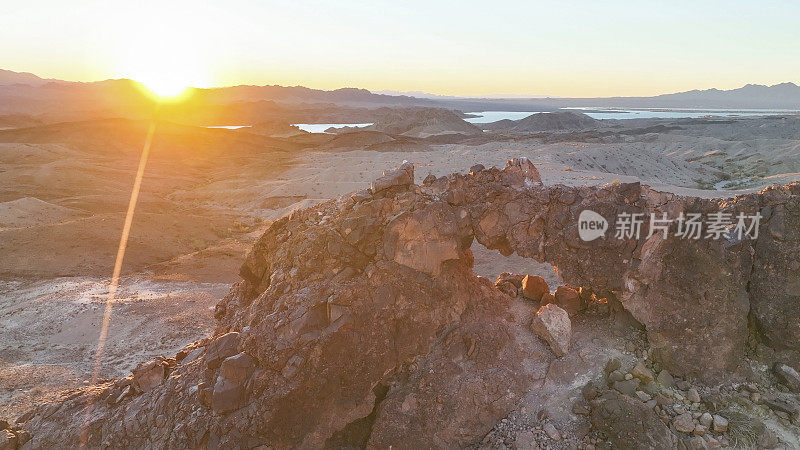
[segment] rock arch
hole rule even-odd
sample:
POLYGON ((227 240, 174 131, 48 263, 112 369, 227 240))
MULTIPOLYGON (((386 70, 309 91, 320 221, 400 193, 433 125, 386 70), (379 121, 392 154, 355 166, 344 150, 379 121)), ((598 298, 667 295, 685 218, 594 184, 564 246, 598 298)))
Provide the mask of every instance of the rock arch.
POLYGON ((414 183, 414 167, 407 163, 374 182, 369 189, 301 211, 275 222, 255 245, 241 269, 242 279, 217 307, 218 328, 213 339, 193 344, 174 357, 138 369, 148 381, 156 368, 165 378, 145 391, 135 376, 83 390, 61 403, 31 412, 23 421, 35 447, 74 445, 87 418, 90 447, 158 446, 171 447, 319 447, 328 444, 385 447, 392 445, 453 447, 473 444, 529 390, 553 357, 529 330, 530 314, 489 282, 473 275, 470 245, 475 238, 488 248, 552 263, 568 284, 589 286, 614 298, 646 328, 650 342, 671 372, 689 376, 706 376, 734 369, 745 351, 750 317, 762 339, 797 358, 800 306, 796 290, 796 262, 800 260, 800 187, 797 183, 727 200, 699 199, 658 192, 637 183, 590 187, 543 186, 534 165, 525 159, 515 159, 503 169, 491 168, 414 183), (766 219, 756 240, 607 239, 584 242, 578 237, 577 216, 587 208, 609 219, 621 213, 759 211, 766 219))

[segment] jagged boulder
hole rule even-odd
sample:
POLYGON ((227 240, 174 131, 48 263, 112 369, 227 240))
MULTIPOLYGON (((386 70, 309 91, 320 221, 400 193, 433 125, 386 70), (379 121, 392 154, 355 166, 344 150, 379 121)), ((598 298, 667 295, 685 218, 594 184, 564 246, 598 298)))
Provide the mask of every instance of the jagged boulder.
POLYGON ((543 294, 550 294, 550 289, 546 281, 542 277, 526 275, 521 282, 522 293, 524 297, 537 302, 541 301, 543 294))
POLYGON ((209 343, 205 354, 205 362, 209 369, 215 369, 219 367, 225 359, 237 353, 240 342, 240 337, 239 333, 234 331, 219 336, 209 343))
POLYGON ((246 383, 256 368, 256 362, 252 357, 245 353, 240 353, 227 358, 223 361, 220 369, 220 373, 217 377, 211 393, 210 404, 211 408, 219 412, 225 412, 232 411, 246 405, 246 383))
POLYGON ((543 306, 538 310, 536 316, 533 320, 531 327, 536 334, 548 343, 554 354, 559 357, 566 355, 569 351, 572 333, 571 322, 568 313, 563 309, 556 305, 551 303, 543 306))
POLYGON ((162 383, 166 375, 166 365, 163 360, 156 359, 139 365, 132 371, 133 376, 132 380, 132 384, 135 390, 139 392, 148 392, 162 383))
POLYGON ((371 185, 370 190, 372 195, 393 187, 402 187, 411 185, 414 181, 414 166, 407 162, 405 162, 397 169, 389 171, 384 171, 383 176, 375 180, 371 185))
POLYGON ((508 161, 505 168, 502 173, 503 182, 510 186, 522 186, 529 187, 536 184, 541 184, 542 180, 540 175, 534 164, 525 156, 520 158, 514 158, 508 161))
POLYGON ((555 303, 566 311, 571 315, 575 315, 583 309, 583 305, 578 290, 569 286, 564 285, 557 288, 554 295, 555 303))

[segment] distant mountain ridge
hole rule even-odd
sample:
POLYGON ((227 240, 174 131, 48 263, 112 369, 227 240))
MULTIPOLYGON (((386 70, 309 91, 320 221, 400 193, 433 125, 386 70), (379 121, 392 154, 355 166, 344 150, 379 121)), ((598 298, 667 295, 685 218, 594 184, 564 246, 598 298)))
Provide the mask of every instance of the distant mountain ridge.
MULTIPOLYGON (((426 94, 422 97, 376 93, 361 88, 344 88, 332 90, 320 90, 301 86, 249 85, 195 89, 195 96, 211 104, 229 104, 247 102, 272 101, 286 104, 321 103, 343 106, 372 108, 379 107, 438 107, 466 112, 495 110, 536 112, 551 111, 564 107, 672 108, 784 109, 800 111, 800 86, 790 82, 770 86, 750 84, 732 90, 707 89, 665 94, 649 97, 557 98, 532 97, 528 98, 486 98, 439 96, 426 94)), ((58 102, 62 100, 57 92, 68 93, 67 97, 90 95, 99 95, 105 99, 109 92, 133 91, 136 81, 123 79, 88 82, 72 82, 39 78, 36 74, 0 70, 0 100, 26 98, 36 101, 58 102)), ((26 112, 6 108, 6 113, 26 112)))
POLYGON ((26 84, 29 85, 38 85, 46 83, 47 81, 34 74, 26 72, 16 72, 8 70, 0 69, 0 85, 26 84))
POLYGON ((703 90, 694 90, 671 94, 664 94, 653 98, 658 100, 670 102, 688 102, 694 104, 698 107, 745 108, 773 108, 800 109, 800 86, 790 82, 786 82, 770 86, 754 84, 748 84, 740 88, 728 90, 720 90, 715 88, 703 90))

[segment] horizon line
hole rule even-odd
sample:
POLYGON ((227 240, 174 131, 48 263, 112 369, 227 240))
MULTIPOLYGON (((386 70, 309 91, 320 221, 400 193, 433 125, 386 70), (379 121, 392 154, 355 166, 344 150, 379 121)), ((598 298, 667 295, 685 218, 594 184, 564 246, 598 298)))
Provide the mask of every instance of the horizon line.
MULTIPOLYGON (((735 88, 727 89, 722 89, 715 87, 690 89, 682 91, 666 92, 650 95, 627 96, 623 95, 611 95, 587 97, 583 96, 565 96, 542 94, 463 94, 457 95, 411 90, 384 89, 374 90, 360 87, 346 86, 330 89, 311 87, 303 85, 259 84, 250 84, 246 83, 198 87, 199 86, 187 86, 185 90, 210 90, 243 87, 252 87, 256 88, 267 87, 290 88, 301 88, 325 92, 331 92, 350 89, 367 91, 371 94, 432 100, 437 99, 468 99, 477 100, 481 99, 502 100, 589 99, 640 98, 647 98, 692 92, 715 91, 727 92, 751 86, 757 86, 770 88, 785 85, 800 87, 798 83, 791 81, 785 81, 773 84, 747 83, 735 88)), ((57 78, 45 78, 33 72, 0 68, 0 71, 6 71, 21 75, 32 75, 46 84, 51 83, 64 83, 87 84, 121 81, 131 82, 146 86, 146 84, 133 78, 126 77, 110 78, 90 80, 73 80, 57 78)), ((5 86, 17 84, 36 86, 25 82, 16 82, 5 86)))

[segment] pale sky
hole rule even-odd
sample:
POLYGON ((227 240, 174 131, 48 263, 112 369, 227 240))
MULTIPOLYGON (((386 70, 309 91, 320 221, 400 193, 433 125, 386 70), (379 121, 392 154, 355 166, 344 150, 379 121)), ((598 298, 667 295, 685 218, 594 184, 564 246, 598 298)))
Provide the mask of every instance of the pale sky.
POLYGON ((127 77, 150 83, 208 86, 243 84, 303 85, 314 88, 360 87, 372 90, 420 91, 451 95, 497 95, 612 96, 646 95, 714 87, 728 90, 748 83, 771 84, 789 81, 800 84, 800 1, 508 1, 302 1, 148 1, 26 0, 5 2, 0 15, 0 68, 36 73, 40 76, 85 81, 127 77))

